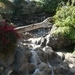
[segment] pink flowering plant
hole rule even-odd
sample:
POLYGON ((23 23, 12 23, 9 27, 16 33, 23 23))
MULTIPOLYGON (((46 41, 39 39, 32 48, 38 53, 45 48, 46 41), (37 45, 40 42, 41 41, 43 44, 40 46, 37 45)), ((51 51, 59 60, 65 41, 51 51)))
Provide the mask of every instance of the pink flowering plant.
POLYGON ((20 35, 17 31, 17 29, 16 31, 14 26, 10 25, 4 21, 0 21, 0 51, 3 51, 1 52, 9 50, 11 51, 16 45, 18 39, 20 39, 20 35))

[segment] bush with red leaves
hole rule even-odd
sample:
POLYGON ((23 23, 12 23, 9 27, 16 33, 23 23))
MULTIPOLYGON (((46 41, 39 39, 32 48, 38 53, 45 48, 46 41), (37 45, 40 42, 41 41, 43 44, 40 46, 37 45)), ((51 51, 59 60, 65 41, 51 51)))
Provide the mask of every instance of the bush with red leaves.
POLYGON ((15 27, 11 25, 10 25, 4 21, 0 21, 0 51, 10 50, 8 49, 12 50, 16 45, 18 38, 19 40, 21 36, 20 35, 17 31, 16 29, 15 31, 15 27))

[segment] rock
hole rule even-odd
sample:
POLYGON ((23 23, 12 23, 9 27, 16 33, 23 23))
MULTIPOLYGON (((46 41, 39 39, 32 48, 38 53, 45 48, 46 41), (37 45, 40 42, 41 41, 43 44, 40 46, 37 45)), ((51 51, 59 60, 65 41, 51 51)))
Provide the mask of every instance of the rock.
POLYGON ((43 51, 45 51, 48 55, 49 57, 50 55, 50 59, 55 53, 51 47, 47 46, 46 45, 43 49, 43 51))
POLYGON ((56 52, 61 58, 64 62, 65 59, 65 54, 62 52, 56 52))
POLYGON ((61 57, 55 52, 54 52, 52 48, 48 46, 44 47, 43 50, 47 53, 48 57, 47 55, 48 61, 49 61, 51 65, 56 65, 62 62, 63 61, 61 57))
POLYGON ((10 54, 5 55, 1 53, 0 54, 0 65, 3 66, 7 67, 13 63, 14 61, 14 54, 12 53, 8 53, 10 54))
POLYGON ((43 73, 43 75, 51 75, 52 71, 50 67, 46 64, 42 62, 42 63, 38 65, 38 67, 39 71, 43 73))
POLYGON ((47 62, 47 53, 44 52, 41 48, 37 48, 36 51, 41 61, 42 62, 48 63, 47 62))
POLYGON ((69 62, 67 63, 75 63, 75 55, 71 53, 66 53, 65 56, 65 60, 69 62))
POLYGON ((75 73, 75 64, 69 64, 70 70, 72 73, 75 73))
POLYGON ((72 41, 71 40, 63 36, 60 33, 59 34, 53 33, 57 29, 57 27, 53 26, 50 32, 45 38, 47 39, 46 45, 47 45, 53 48, 54 50, 64 50, 68 48, 68 49, 71 49, 74 46, 72 41), (71 47, 71 48, 70 47, 71 47))
POLYGON ((54 67, 54 71, 55 75, 69 75, 70 74, 70 70, 68 64, 64 62, 63 62, 58 65, 59 66, 54 67))
POLYGON ((27 32, 22 34, 23 37, 21 38, 24 38, 26 40, 30 38, 33 38, 33 35, 27 32))
POLYGON ((47 41, 43 36, 41 40, 41 45, 42 47, 46 46, 46 43, 47 41))
POLYGON ((45 63, 41 62, 38 66, 38 68, 41 72, 42 71, 47 67, 49 66, 45 63))
POLYGON ((29 63, 27 62, 26 62, 22 63, 23 64, 19 67, 18 71, 21 72, 27 72, 29 67, 29 63))
POLYGON ((30 62, 32 54, 30 51, 31 50, 25 50, 25 55, 28 63, 29 62, 30 62))
POLYGON ((33 74, 36 68, 35 64, 31 63, 29 64, 28 65, 28 72, 29 74, 33 74))
POLYGON ((75 73, 75 55, 70 53, 66 53, 65 56, 65 60, 68 64, 70 68, 70 71, 73 73, 75 73))
POLYGON ((24 59, 22 60, 25 62, 30 62, 30 59, 32 55, 32 53, 31 53, 29 48, 28 45, 22 45, 21 47, 21 45, 16 49, 16 53, 17 59, 24 59), (22 57, 21 58, 21 56, 22 56, 22 57), (18 58, 18 57, 19 57, 20 58, 18 58))

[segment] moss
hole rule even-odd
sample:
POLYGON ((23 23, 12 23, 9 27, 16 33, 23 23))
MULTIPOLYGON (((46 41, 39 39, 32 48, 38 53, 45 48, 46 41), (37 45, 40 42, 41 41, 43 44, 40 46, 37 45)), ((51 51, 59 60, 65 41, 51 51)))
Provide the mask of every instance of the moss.
POLYGON ((60 34, 65 37, 66 37, 71 40, 75 42, 75 29, 71 27, 67 26, 63 27, 58 27, 54 32, 53 30, 53 34, 60 34))

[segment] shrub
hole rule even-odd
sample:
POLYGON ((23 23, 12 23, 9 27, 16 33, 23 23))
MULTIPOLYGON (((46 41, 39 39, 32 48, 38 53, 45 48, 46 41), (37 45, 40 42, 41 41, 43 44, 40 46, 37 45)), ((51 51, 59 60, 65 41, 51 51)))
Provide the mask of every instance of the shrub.
POLYGON ((7 51, 11 52, 11 50, 13 50, 16 46, 17 41, 20 37, 20 36, 14 28, 15 27, 8 24, 4 21, 0 21, 0 52, 7 52, 7 51))
POLYGON ((54 17, 54 25, 58 27, 56 31, 53 33, 57 33, 58 34, 59 33, 65 36, 73 41, 75 41, 75 6, 64 6, 62 7, 57 11, 55 16, 54 17))
POLYGON ((75 6, 64 6, 57 11, 55 16, 54 17, 55 21, 55 25, 59 27, 62 26, 63 27, 64 26, 68 26, 75 27, 75 6))

